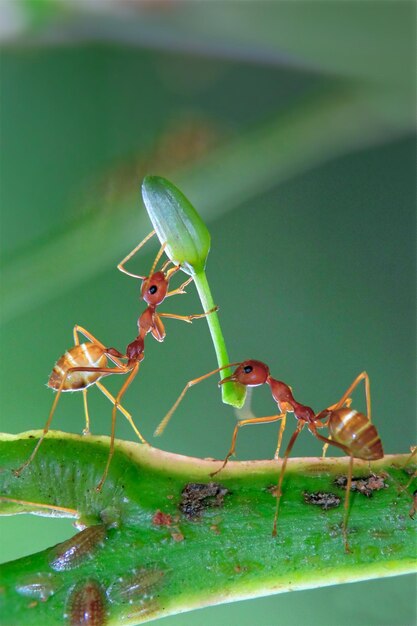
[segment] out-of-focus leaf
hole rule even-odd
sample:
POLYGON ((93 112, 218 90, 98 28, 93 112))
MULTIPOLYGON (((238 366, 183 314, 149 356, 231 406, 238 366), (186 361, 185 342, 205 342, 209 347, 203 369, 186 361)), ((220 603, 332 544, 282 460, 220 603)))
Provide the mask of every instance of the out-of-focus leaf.
MULTIPOLYGON (((175 182, 196 203, 204 219, 209 221, 310 168, 353 150, 398 137, 410 131, 409 124, 379 115, 372 105, 368 92, 343 86, 323 92, 252 131, 214 150, 194 164, 176 172, 175 182)), ((2 268, 1 295, 2 304, 1 313, 3 323, 17 315, 84 281, 118 259, 129 245, 134 246, 149 230, 146 213, 138 214, 138 195, 119 203, 114 199, 114 209, 99 217, 93 211, 67 229, 64 233, 53 233, 49 239, 35 243, 7 262, 2 268), (38 276, 48 276, 48 281, 40 281, 38 276)))
MULTIPOLYGON (((67 14, 62 21, 52 23, 44 33, 37 33, 37 41, 48 41, 55 31, 77 40, 107 40, 162 49, 197 52, 209 56, 243 60, 264 64, 297 66, 348 78, 357 78, 408 91, 412 99, 415 65, 414 41, 415 3, 406 1, 400 2, 373 1, 361 2, 329 2, 325 0, 300 0, 296 2, 275 2, 266 1, 232 3, 209 3, 147 2, 132 0, 121 8, 118 0, 74 3, 75 0, 47 1, 48 10, 41 14, 53 16, 52 8, 65 6, 72 19, 67 14)), ((19 0, 19 5, 30 16, 40 11, 34 8, 46 3, 36 0, 19 0)))

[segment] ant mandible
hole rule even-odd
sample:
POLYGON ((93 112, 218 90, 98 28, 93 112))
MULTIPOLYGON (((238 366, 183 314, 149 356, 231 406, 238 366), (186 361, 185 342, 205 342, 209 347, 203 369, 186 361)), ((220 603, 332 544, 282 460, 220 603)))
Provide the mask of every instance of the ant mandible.
POLYGON ((56 362, 47 384, 57 392, 41 436, 28 460, 14 472, 17 476, 32 462, 49 430, 51 422, 62 392, 71 391, 83 391, 83 396, 86 426, 83 433, 90 434, 90 421, 87 400, 87 388, 95 384, 113 404, 109 454, 103 475, 97 487, 99 492, 107 476, 114 449, 116 414, 118 408, 128 420, 142 444, 147 442, 135 425, 132 417, 121 404, 122 397, 139 371, 140 364, 144 357, 144 338, 150 332, 159 341, 163 341, 166 332, 160 317, 168 317, 182 320, 191 323, 193 319, 202 318, 214 311, 217 307, 206 313, 186 316, 157 312, 156 307, 168 296, 184 293, 184 288, 191 281, 192 277, 183 283, 178 289, 168 292, 170 278, 180 269, 179 265, 166 272, 166 269, 171 261, 166 262, 160 272, 154 271, 163 253, 165 245, 159 250, 148 277, 137 276, 127 271, 123 266, 156 232, 152 231, 134 250, 117 265, 118 269, 130 275, 143 280, 141 294, 148 306, 138 320, 139 335, 126 347, 126 355, 113 348, 107 348, 93 335, 81 326, 75 325, 73 332, 75 345, 56 362), (102 377, 112 374, 129 374, 115 398, 99 381, 102 377), (89 343, 80 344, 79 332, 88 339, 89 343), (114 367, 109 367, 109 360, 113 363, 114 367))
MULTIPOLYGON (((269 385, 273 398, 277 404, 280 413, 270 416, 246 419, 236 423, 230 448, 221 467, 209 475, 214 476, 224 469, 230 457, 234 454, 238 430, 244 425, 275 422, 281 419, 281 426, 275 458, 278 456, 287 413, 293 413, 298 421, 297 427, 292 435, 285 451, 276 492, 277 501, 272 534, 276 536, 280 501, 282 494, 282 484, 289 455, 300 432, 306 426, 315 437, 326 444, 336 446, 345 452, 350 458, 344 508, 343 535, 346 552, 350 552, 347 539, 347 525, 349 505, 349 496, 352 482, 353 458, 371 461, 383 458, 382 443, 375 427, 371 422, 370 382, 367 372, 358 375, 337 403, 318 413, 314 412, 311 408, 296 401, 289 386, 271 377, 269 368, 265 363, 254 360, 248 360, 240 363, 233 363, 225 367, 237 367, 232 375, 220 381, 219 385, 234 382, 249 387, 259 386, 265 384, 269 385), (350 408, 351 401, 350 395, 362 380, 364 380, 367 411, 366 415, 350 408), (316 429, 328 427, 329 437, 321 436, 316 429)), ((189 388, 219 371, 217 369, 188 383, 171 409, 164 418, 156 430, 156 434, 161 434, 173 413, 189 388)))

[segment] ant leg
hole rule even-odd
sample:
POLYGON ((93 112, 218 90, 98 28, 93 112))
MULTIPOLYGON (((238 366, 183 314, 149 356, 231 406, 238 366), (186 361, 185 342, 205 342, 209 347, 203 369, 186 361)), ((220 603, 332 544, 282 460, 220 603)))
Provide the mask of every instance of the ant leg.
MULTIPOLYGON (((155 313, 154 316, 153 320, 153 324, 150 328, 150 331, 152 335, 157 341, 162 342, 164 339, 166 335, 165 327, 158 313, 155 313)), ((142 328, 141 331, 142 333, 142 328)))
MULTIPOLYGON (((322 453, 322 458, 324 459, 326 455, 327 450, 330 444, 326 442, 323 446, 322 453)), ((344 403, 344 407, 348 408, 351 406, 352 402, 352 398, 347 398, 345 402, 344 403)), ((334 410, 337 405, 337 404, 330 406, 325 410, 330 411, 334 410)), ((333 440, 331 436, 329 436, 329 440, 333 440)))
POLYGON ((18 499, 11 498, 4 496, 0 496, 0 505, 2 502, 20 505, 24 508, 22 512, 32 512, 39 509, 42 510, 50 510, 50 511, 58 514, 57 516, 77 518, 79 517, 79 513, 77 510, 59 506, 41 503, 18 499))
POLYGON ((318 439, 329 445, 332 445, 337 447, 341 449, 345 454, 350 455, 350 452, 348 448, 342 444, 339 443, 330 438, 320 435, 317 431, 315 424, 309 422, 308 427, 311 433, 318 439))
POLYGON ((155 230, 154 230, 146 236, 121 262, 117 265, 117 269, 129 276, 143 280, 147 277, 134 274, 125 269, 124 265, 138 252, 140 248, 148 242, 155 234, 155 230))
POLYGON ((279 511, 279 507, 282 494, 282 485, 288 459, 290 453, 297 438, 301 431, 304 426, 304 422, 299 421, 296 429, 291 437, 291 438, 284 454, 280 475, 276 491, 276 496, 277 500, 274 518, 272 535, 274 538, 277 534, 277 523, 279 511))
MULTIPOLYGON (((330 406, 325 409, 326 412, 330 412, 339 408, 341 408, 340 406, 340 402, 338 402, 330 406)), ((351 406, 352 402, 352 398, 349 397, 344 401, 343 406, 344 407, 348 408, 351 406)))
POLYGON ((149 274, 150 277, 155 271, 155 269, 164 251, 167 244, 167 242, 164 242, 161 246, 161 247, 156 256, 150 271, 149 274))
POLYGON ((162 434, 170 419, 184 397, 187 391, 193 386, 224 369, 240 364, 238 363, 232 363, 216 369, 204 375, 190 381, 186 384, 183 390, 178 398, 174 404, 164 417, 154 432, 154 436, 158 436, 162 434))
POLYGON ((68 370, 65 374, 61 382, 59 387, 47 420, 44 427, 42 435, 38 441, 32 453, 29 457, 27 461, 21 465, 17 470, 13 470, 14 475, 19 476, 24 469, 32 462, 40 446, 49 430, 52 419, 57 405, 65 383, 70 370, 68 370))
MULTIPOLYGON (((370 382, 368 374, 364 371, 357 376, 353 382, 346 391, 338 402, 328 407, 317 416, 326 413, 326 412, 339 409, 343 407, 350 407, 352 402, 350 395, 362 380, 364 380, 365 384, 366 410, 369 421, 371 421, 371 405, 370 386, 370 382)), ((322 457, 324 458, 329 444, 328 443, 323 446, 322 457)))
POLYGON ((161 269, 161 271, 165 273, 165 272, 167 268, 170 264, 173 264, 174 266, 166 272, 166 278, 167 282, 169 282, 174 274, 181 270, 181 265, 176 265, 169 258, 164 264, 161 269))
POLYGON ((168 274, 171 275, 175 273, 180 269, 181 269, 180 265, 175 265, 173 261, 172 260, 168 258, 165 262, 161 268, 161 272, 165 273, 169 265, 173 264, 175 266, 168 271, 168 274))
POLYGON ((193 278, 194 277, 190 277, 189 279, 184 282, 176 289, 172 291, 167 292, 166 296, 164 297, 172 297, 170 296, 177 295, 186 294, 185 287, 186 287, 192 282, 193 278))
POLYGON ((85 427, 83 430, 83 435, 87 435, 91 434, 90 431, 90 420, 88 408, 87 395, 88 389, 86 388, 82 390, 83 395, 83 399, 85 418, 85 427))
POLYGON ((92 334, 80 325, 75 325, 73 331, 74 341, 75 345, 80 345, 79 336, 77 335, 81 334, 92 343, 97 345, 102 348, 108 358, 115 364, 122 368, 126 365, 119 359, 124 358, 124 355, 117 356, 110 353, 110 349, 107 347, 92 334))
POLYGON ((346 553, 350 553, 351 551, 348 544, 347 533, 347 527, 349 508, 349 501, 350 493, 352 482, 353 460, 353 456, 350 454, 349 468, 348 475, 348 479, 346 487, 346 493, 344 505, 343 535, 345 550, 346 553))
POLYGON ((371 407, 370 384, 370 380, 367 372, 363 371, 358 375, 346 391, 338 402, 325 410, 336 410, 345 406, 350 406, 350 404, 345 404, 350 400, 350 395, 362 380, 364 380, 365 386, 365 392, 367 416, 368 420, 371 421, 371 407))
POLYGON ((217 305, 208 311, 201 314, 193 314, 185 316, 175 314, 167 313, 158 313, 159 317, 163 317, 168 318, 184 321, 188 323, 192 323, 192 320, 206 317, 211 314, 217 311, 219 307, 217 305))
MULTIPOLYGON (((106 347, 93 335, 88 331, 79 325, 75 325, 73 329, 73 333, 74 343, 76 346, 80 346, 80 340, 79 335, 81 334, 87 339, 101 348, 106 352, 106 347)), ((88 388, 82 389, 83 395, 83 399, 85 419, 86 426, 83 430, 83 435, 90 435, 90 420, 88 408, 87 393, 88 395, 88 388)), ((122 367, 125 365, 118 358, 112 355, 108 355, 111 360, 118 366, 122 367)))
POLYGON ((410 455, 404 464, 403 467, 404 468, 409 464, 411 460, 417 453, 417 446, 412 446, 411 448, 410 446, 411 453, 410 455))
MULTIPOLYGON (((90 435, 90 420, 88 408, 87 395, 87 388, 82 390, 83 396, 83 400, 85 419, 85 427, 83 430, 83 435, 90 435)), ((74 325, 73 331, 74 345, 78 346, 80 345, 79 334, 80 333, 91 340, 88 336, 90 333, 78 325, 74 325)), ((97 341, 94 342, 97 343, 97 341)))
MULTIPOLYGON (((403 470, 410 462, 417 452, 417 446, 415 446, 411 448, 411 453, 410 455, 402 467, 403 470)), ((406 485, 402 487, 401 491, 404 491, 408 489, 413 481, 417 476, 417 470, 411 474, 409 481, 406 484, 406 485)))
POLYGON ((13 472, 18 477, 24 469, 31 463, 36 455, 38 450, 50 428, 50 425, 66 381, 67 377, 73 373, 78 371, 89 372, 97 372, 105 374, 117 373, 118 374, 125 374, 126 370, 118 368, 102 368, 75 367, 67 369, 58 389, 47 420, 43 429, 43 433, 36 445, 32 453, 26 462, 13 472))
MULTIPOLYGON (((142 443, 147 444, 147 442, 141 434, 135 424, 132 417, 120 403, 118 406, 119 411, 124 415, 129 422, 132 428, 139 439, 142 443)), ((116 404, 116 400, 114 397, 101 383, 97 382, 96 385, 102 392, 112 403, 114 405, 116 404)))
POLYGON ((114 452, 115 429, 116 421, 116 416, 117 410, 120 406, 120 402, 125 392, 135 377, 139 369, 140 362, 137 362, 132 369, 128 377, 125 381, 117 395, 115 401, 112 412, 111 435, 110 448, 105 469, 102 477, 99 483, 96 488, 96 491, 101 491, 103 485, 107 477, 108 472, 110 465, 114 452))
POLYGON ((237 436, 240 427, 251 424, 265 423, 269 423, 277 421, 284 418, 286 414, 282 412, 282 414, 270 416, 254 418, 243 420, 237 423, 234 430, 232 438, 231 446, 228 453, 225 458, 223 463, 219 469, 209 475, 212 477, 214 476, 224 469, 229 459, 235 452, 235 448, 237 436))
POLYGON ((279 432, 278 439, 277 447, 275 452, 274 459, 277 460, 279 459, 279 453, 282 441, 283 434, 285 430, 286 424, 286 413, 284 413, 282 419, 279 432))
MULTIPOLYGON (((322 458, 324 459, 326 455, 327 450, 330 444, 329 443, 325 443, 323 446, 322 453, 322 458)), ((328 438, 331 439, 331 437, 328 438)))

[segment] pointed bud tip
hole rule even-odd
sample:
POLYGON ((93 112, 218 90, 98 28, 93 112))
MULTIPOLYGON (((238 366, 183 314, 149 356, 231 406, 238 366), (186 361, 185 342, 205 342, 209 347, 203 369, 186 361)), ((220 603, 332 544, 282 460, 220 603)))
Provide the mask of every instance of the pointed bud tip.
POLYGON ((180 265, 188 273, 192 275, 204 270, 205 265, 210 246, 210 235, 207 227, 188 199, 184 195, 173 183, 160 176, 149 175, 144 178, 142 185, 142 197, 150 219, 161 243, 166 243, 165 251, 170 259, 176 264, 180 265))

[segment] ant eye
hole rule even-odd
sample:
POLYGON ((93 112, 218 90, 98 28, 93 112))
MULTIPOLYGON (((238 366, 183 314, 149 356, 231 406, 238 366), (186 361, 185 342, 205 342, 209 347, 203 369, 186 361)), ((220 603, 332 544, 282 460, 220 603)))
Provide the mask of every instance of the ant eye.
POLYGON ((149 288, 149 292, 152 296, 153 295, 157 292, 157 286, 153 285, 149 288))
POLYGON ((249 365, 248 365, 244 367, 244 372, 247 374, 251 373, 253 371, 253 367, 249 365))

